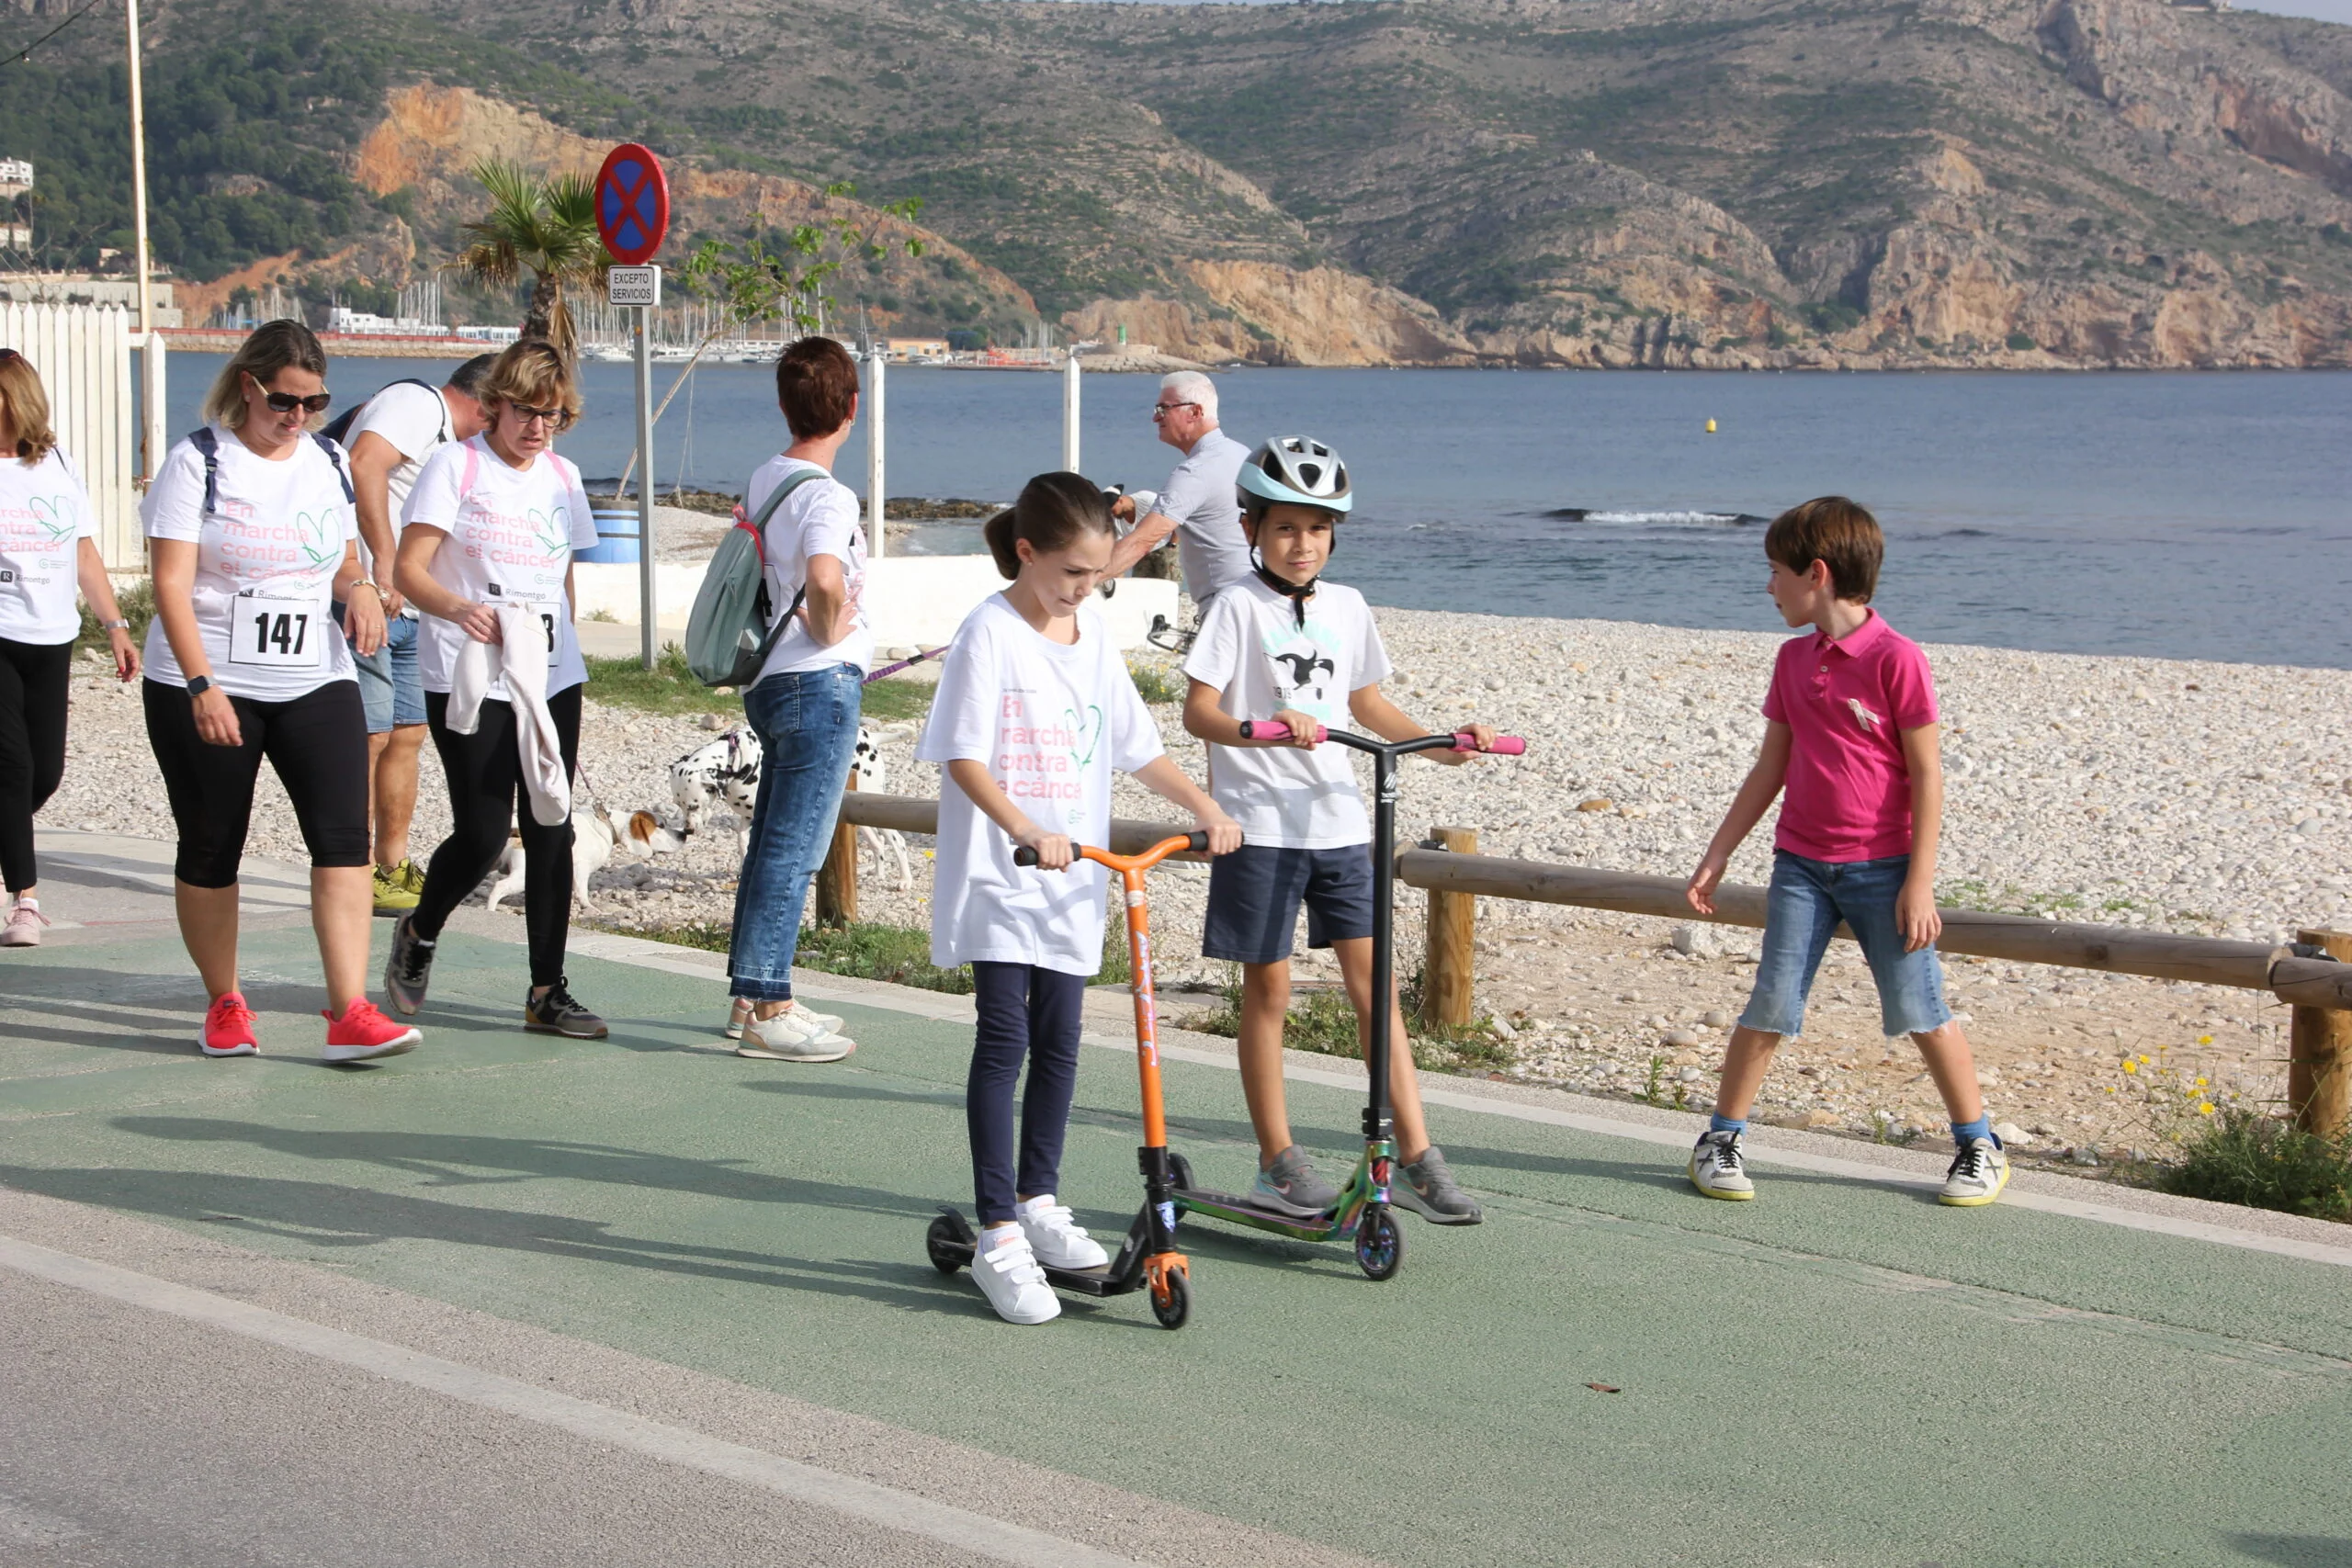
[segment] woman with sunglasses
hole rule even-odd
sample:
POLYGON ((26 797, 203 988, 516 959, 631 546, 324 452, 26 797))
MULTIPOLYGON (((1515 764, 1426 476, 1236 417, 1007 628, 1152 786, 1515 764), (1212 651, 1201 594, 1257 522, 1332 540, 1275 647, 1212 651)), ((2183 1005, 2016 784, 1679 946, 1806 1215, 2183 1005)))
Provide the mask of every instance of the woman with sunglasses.
POLYGON ((11 900, 0 931, 0 947, 34 947, 48 921, 40 910, 33 818, 62 782, 66 752, 68 690, 74 644, 82 626, 74 597, 77 585, 107 632, 118 677, 127 682, 138 674, 141 660, 119 613, 96 540, 96 513, 74 468, 58 446, 42 382, 32 364, 12 348, 0 348, 0 868, 11 900))
POLYGON ((203 403, 207 424, 172 447, 143 502, 156 605, 145 649, 147 727, 178 832, 175 896, 183 939, 211 998, 198 1040, 209 1057, 256 1055, 255 1018, 238 987, 239 872, 260 765, 266 756, 292 804, 311 861, 311 908, 330 1004, 323 1059, 345 1063, 408 1051, 420 1034, 386 1018, 364 996, 372 910, 366 725, 351 655, 332 607, 342 604, 354 642, 370 651, 385 633, 380 593, 359 571, 353 493, 343 451, 308 427, 330 404, 324 352, 301 323, 280 319, 257 328, 224 367, 203 403))
POLYGON ((397 587, 422 614, 418 651, 429 732, 444 767, 453 818, 452 833, 431 856, 418 905, 396 924, 384 981, 394 1010, 413 1016, 424 1001, 438 936, 450 914, 494 866, 517 822, 525 856, 526 911, 532 984, 524 1009, 526 1030, 580 1039, 605 1038, 605 1022, 570 997, 563 972, 573 883, 571 822, 542 824, 533 813, 524 750, 538 719, 532 705, 512 702, 503 674, 524 652, 504 643, 509 629, 544 639, 546 713, 554 728, 565 781, 576 772, 585 669, 573 625, 572 554, 596 544, 596 527, 578 469, 552 451, 553 438, 577 418, 582 405, 570 366, 550 344, 526 339, 502 352, 478 392, 488 427, 466 442, 444 444, 423 467, 406 503, 397 560, 397 587), (452 728, 452 694, 469 643, 496 645, 491 675, 470 730, 452 728))

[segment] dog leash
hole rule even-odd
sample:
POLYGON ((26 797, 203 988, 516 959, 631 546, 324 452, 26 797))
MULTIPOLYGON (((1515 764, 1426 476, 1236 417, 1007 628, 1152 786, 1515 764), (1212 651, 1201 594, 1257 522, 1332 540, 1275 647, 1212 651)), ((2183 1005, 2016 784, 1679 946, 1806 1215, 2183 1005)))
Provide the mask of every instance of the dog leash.
POLYGON ((872 682, 942 655, 950 650, 951 645, 943 645, 938 648, 920 652, 911 658, 906 659, 874 671, 864 678, 863 684, 872 682))

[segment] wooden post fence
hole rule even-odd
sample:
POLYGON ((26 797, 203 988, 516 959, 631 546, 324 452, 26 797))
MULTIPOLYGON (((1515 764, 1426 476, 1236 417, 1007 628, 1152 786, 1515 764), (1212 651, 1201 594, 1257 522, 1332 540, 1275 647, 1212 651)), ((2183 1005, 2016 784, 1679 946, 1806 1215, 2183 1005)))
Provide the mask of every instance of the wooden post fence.
MULTIPOLYGON (((2321 1133, 2343 1128, 2352 1105, 2352 933, 2307 931, 2294 947, 1944 908, 1939 947, 1945 952, 2269 992, 2296 1010, 2289 1095, 2303 1125, 2321 1133)), ((1439 829, 1442 850, 1408 849, 1396 857, 1397 880, 1432 894, 1424 998, 1443 998, 1436 1021, 1468 1021, 1475 964, 1474 898, 1502 897, 1758 929, 1764 925, 1766 888, 1731 884, 1717 889, 1715 916, 1701 917, 1687 905, 1682 879, 1479 855, 1472 829, 1439 829)), ((825 918, 828 880, 841 881, 835 903, 854 916, 854 824, 923 833, 935 832, 937 802, 917 796, 848 794, 820 887, 820 919, 825 918)), ((1182 828, 1159 823, 1114 818, 1110 847, 1118 853, 1136 853, 1182 828)))
MULTIPOLYGON (((2352 1012, 2299 1004, 2292 1008, 2287 1102, 2299 1126, 2311 1133, 2330 1136, 2345 1130, 2352 1109, 2352 1012)), ((2298 933, 2298 941, 2340 960, 2352 959, 2352 932, 2308 929, 2298 933)))
POLYGON ((857 921, 857 826, 848 807, 857 789, 857 776, 853 770, 846 782, 844 805, 838 818, 827 854, 816 879, 816 920, 820 927, 844 927, 857 921))
MULTIPOLYGON (((1429 897, 1419 1012, 1423 1022, 1431 1027, 1465 1027, 1472 1022, 1474 998, 1476 896, 1448 891, 1431 891, 1429 897)), ((1441 826, 1432 829, 1432 842, 1443 852, 1474 855, 1478 852, 1476 829, 1441 826)))

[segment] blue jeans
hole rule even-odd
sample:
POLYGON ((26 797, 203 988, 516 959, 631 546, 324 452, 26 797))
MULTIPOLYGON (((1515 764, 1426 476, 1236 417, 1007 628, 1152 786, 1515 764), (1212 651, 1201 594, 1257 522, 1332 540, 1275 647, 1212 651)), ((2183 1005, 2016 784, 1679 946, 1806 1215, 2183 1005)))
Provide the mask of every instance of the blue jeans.
POLYGON ((1801 1032, 1809 987, 1841 919, 1865 953, 1880 997, 1883 1032, 1888 1037, 1933 1031, 1952 1019, 1944 999, 1939 960, 1932 944, 1908 953, 1895 918, 1896 899, 1911 867, 1909 855, 1852 863, 1824 863, 1776 850, 1760 963, 1751 997, 1739 1021, 1741 1028, 1792 1037, 1801 1032))
POLYGON ((729 968, 732 996, 761 1001, 790 1000, 792 968, 808 885, 824 858, 852 762, 861 710, 862 672, 842 663, 812 671, 777 673, 757 682, 744 694, 745 715, 763 750, 761 775, 735 906, 729 968))
POLYGON ((369 735, 384 734, 398 727, 424 725, 426 717, 417 655, 418 621, 403 615, 388 619, 385 643, 371 657, 352 653, 369 735))

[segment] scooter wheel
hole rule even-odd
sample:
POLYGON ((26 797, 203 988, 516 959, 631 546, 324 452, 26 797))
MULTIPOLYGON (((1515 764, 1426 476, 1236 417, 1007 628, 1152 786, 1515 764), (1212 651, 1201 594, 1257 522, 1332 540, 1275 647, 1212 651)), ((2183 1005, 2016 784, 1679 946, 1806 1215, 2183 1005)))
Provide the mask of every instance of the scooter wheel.
POLYGON ((1159 1291, 1149 1292, 1153 1314, 1162 1327, 1173 1330, 1182 1327, 1189 1319, 1190 1297, 1188 1276, 1181 1270, 1171 1269, 1164 1276, 1165 1296, 1159 1291))
POLYGON ((1171 1180, 1174 1187, 1181 1190, 1196 1190, 1193 1168, 1188 1159, 1181 1154, 1170 1151, 1168 1159, 1171 1180))
POLYGON ((931 1222, 926 1234, 926 1249, 931 1262, 942 1274, 954 1275, 963 1264, 951 1248, 961 1239, 956 1233, 959 1229, 953 1217, 943 1213, 931 1222))
POLYGON ((1374 1208, 1365 1217, 1355 1239, 1355 1258, 1364 1274, 1372 1280, 1382 1281, 1392 1278, 1402 1265, 1404 1247, 1403 1235, 1391 1210, 1385 1206, 1374 1208))

